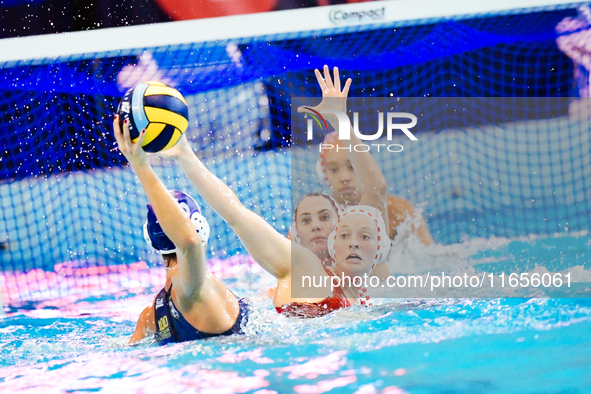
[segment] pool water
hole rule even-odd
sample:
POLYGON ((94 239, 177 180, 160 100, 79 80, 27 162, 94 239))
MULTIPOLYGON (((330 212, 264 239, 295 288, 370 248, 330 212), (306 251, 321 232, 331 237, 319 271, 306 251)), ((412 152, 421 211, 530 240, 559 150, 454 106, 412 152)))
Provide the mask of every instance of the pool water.
MULTIPOLYGON (((135 347, 126 346, 139 312, 152 301, 154 289, 112 296, 57 300, 51 303, 31 303, 27 309, 12 309, 0 322, 0 392, 86 393, 91 392, 154 393, 321 393, 332 392, 379 393, 472 393, 477 392, 580 393, 591 392, 591 299, 579 298, 383 299, 371 308, 353 307, 317 319, 301 320, 278 315, 263 291, 274 283, 269 275, 253 269, 253 276, 225 281, 239 294, 251 300, 253 311, 244 336, 222 338, 158 347, 149 339, 135 347)), ((532 270, 546 268, 554 271, 577 267, 581 279, 589 276, 585 258, 590 256, 591 238, 587 233, 505 239, 499 238, 470 240, 461 244, 423 248, 407 245, 399 258, 429 267, 437 265, 466 265, 478 270, 500 271, 509 267, 532 270)))

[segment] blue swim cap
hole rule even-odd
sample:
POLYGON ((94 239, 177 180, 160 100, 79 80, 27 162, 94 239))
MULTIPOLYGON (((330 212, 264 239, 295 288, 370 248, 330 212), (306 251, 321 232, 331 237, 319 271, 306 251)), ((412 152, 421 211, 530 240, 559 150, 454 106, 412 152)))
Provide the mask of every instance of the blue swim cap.
MULTIPOLYGON (((183 211, 191 220, 201 239, 201 243, 205 248, 209 239, 210 228, 206 220, 202 215, 199 207, 196 201, 190 196, 178 190, 170 190, 169 193, 177 202, 183 211)), ((155 249, 159 251, 163 254, 170 254, 176 252, 176 247, 172 241, 168 238, 162 229, 157 219, 151 204, 147 203, 148 211, 147 220, 144 226, 144 237, 147 243, 155 249)))

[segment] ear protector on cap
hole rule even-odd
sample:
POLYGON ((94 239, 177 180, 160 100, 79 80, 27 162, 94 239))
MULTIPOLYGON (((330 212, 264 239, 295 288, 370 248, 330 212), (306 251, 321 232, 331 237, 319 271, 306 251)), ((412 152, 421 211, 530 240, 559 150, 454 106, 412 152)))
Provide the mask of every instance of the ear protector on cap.
MULTIPOLYGON (((197 203, 192 197, 187 194, 177 190, 170 190, 169 193, 177 202, 182 210, 191 221, 201 239, 201 243, 204 248, 207 246, 210 230, 209 224, 202 214, 197 203)), ((160 225, 152 208, 151 204, 147 204, 148 211, 146 223, 144 225, 144 238, 149 245, 163 254, 170 254, 176 252, 176 247, 172 241, 165 234, 160 225)))

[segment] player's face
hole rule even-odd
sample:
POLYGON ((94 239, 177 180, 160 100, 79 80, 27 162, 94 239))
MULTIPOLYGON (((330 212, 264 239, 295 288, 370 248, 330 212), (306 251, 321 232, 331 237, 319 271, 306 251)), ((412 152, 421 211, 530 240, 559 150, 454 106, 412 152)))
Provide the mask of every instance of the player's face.
POLYGON ((374 263, 378 248, 378 230, 374 221, 370 218, 364 215, 348 215, 342 219, 336 231, 335 250, 335 259, 338 271, 342 272, 352 277, 357 276, 362 276, 366 273, 369 274, 374 263))
POLYGON ((300 244, 313 252, 322 260, 328 256, 327 243, 328 236, 332 231, 336 225, 338 218, 337 212, 331 203, 327 198, 319 196, 311 196, 303 198, 298 205, 296 221, 296 227, 300 240, 300 244))
POLYGON ((346 151, 333 149, 325 153, 324 168, 325 173, 335 200, 342 204, 353 205, 359 204, 361 198, 362 186, 361 182, 351 164, 346 151))

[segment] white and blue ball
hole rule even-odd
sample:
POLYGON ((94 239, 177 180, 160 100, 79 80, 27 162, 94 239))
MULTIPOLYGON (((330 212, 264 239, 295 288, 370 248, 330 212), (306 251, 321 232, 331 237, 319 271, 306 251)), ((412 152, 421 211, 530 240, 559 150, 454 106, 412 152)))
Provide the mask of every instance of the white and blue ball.
POLYGON ((140 134, 141 130, 146 129, 146 135, 142 144, 143 149, 147 152, 157 152, 169 149, 176 144, 188 127, 188 106, 183 96, 179 91, 160 82, 151 81, 140 83, 126 92, 119 105, 117 112, 119 116, 121 129, 124 121, 128 120, 131 140, 135 142, 140 134))

